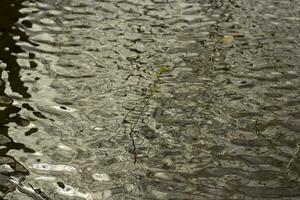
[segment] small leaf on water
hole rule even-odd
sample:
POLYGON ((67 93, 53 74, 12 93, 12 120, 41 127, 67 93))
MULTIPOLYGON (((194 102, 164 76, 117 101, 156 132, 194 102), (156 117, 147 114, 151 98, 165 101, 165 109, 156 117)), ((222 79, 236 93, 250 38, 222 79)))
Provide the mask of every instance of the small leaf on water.
POLYGON ((153 96, 156 94, 158 88, 156 84, 153 84, 151 87, 150 95, 153 96))
POLYGON ((168 71, 168 66, 164 65, 160 65, 160 71, 159 69, 160 73, 162 73, 168 71))
POLYGON ((227 44, 231 43, 234 39, 234 37, 230 35, 224 35, 223 39, 223 43, 227 44))
POLYGON ((157 72, 156 72, 154 76, 157 78, 159 78, 161 74, 161 72, 159 71, 157 72))

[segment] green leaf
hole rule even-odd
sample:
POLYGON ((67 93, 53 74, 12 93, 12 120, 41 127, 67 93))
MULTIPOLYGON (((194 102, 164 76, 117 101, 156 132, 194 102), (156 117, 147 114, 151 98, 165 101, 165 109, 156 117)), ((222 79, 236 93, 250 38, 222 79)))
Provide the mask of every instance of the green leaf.
POLYGON ((151 87, 150 90, 150 95, 153 96, 156 94, 158 88, 157 84, 154 83, 151 87))
POLYGON ((160 73, 167 72, 169 70, 167 65, 160 65, 160 70, 159 71, 160 73))

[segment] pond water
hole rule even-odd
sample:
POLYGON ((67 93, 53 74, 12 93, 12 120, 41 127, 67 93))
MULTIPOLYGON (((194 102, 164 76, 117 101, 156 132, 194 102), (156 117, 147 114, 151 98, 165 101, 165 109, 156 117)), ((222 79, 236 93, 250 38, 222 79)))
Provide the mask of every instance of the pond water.
POLYGON ((0 199, 19 200, 55 200, 150 199, 218 199, 222 200, 237 199, 255 200, 260 199, 278 199, 295 200, 300 198, 299 174, 300 170, 300 78, 299 60, 300 56, 300 1, 294 0, 236 0, 153 0, 149 1, 135 0, 2 0, 0 7, 0 73, 0 199))

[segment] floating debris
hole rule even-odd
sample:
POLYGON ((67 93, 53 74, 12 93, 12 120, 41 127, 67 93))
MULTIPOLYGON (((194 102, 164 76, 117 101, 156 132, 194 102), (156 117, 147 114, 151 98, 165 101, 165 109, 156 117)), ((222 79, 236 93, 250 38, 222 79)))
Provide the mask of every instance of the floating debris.
POLYGON ((223 43, 228 44, 232 42, 233 42, 234 38, 233 36, 229 35, 224 35, 223 39, 223 43))

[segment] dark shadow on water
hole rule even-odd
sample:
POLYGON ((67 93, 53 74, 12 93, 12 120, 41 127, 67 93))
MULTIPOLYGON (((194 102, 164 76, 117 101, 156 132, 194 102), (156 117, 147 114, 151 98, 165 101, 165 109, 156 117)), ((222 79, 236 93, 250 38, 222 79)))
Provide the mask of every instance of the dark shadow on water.
MULTIPOLYGON (((1 65, 0 73, 1 77, 0 82, 0 145, 0 166, 9 165, 14 171, 0 171, 0 176, 10 177, 11 175, 18 176, 24 176, 29 174, 28 170, 12 157, 6 154, 11 150, 21 150, 28 153, 33 153, 34 151, 23 144, 15 142, 9 135, 9 124, 13 124, 19 126, 25 126, 29 124, 29 122, 18 114, 21 109, 13 104, 13 101, 5 91, 9 84, 11 91, 20 95, 24 98, 30 98, 31 96, 28 92, 28 88, 25 86, 20 74, 21 67, 18 63, 16 54, 24 52, 17 44, 17 40, 14 39, 15 36, 19 37, 19 40, 30 43, 26 34, 15 25, 19 19, 25 16, 18 11, 24 6, 22 4, 25 0, 1 0, 0 7, 0 67, 1 65), (3 75, 6 72, 8 76, 6 80, 2 79, 3 75)), ((6 193, 14 190, 15 188, 7 182, 0 180, 0 197, 6 193)), ((35 54, 29 54, 32 59, 35 54)))
MULTIPOLYGON (((5 72, 6 70, 8 74, 8 80, 10 84, 12 91, 17 93, 21 95, 25 98, 29 98, 32 96, 27 92, 28 88, 25 87, 20 75, 20 71, 21 67, 17 64, 17 58, 14 54, 24 52, 16 43, 17 41, 13 39, 13 36, 19 36, 21 41, 29 42, 27 35, 15 26, 15 23, 19 20, 17 19, 21 18, 25 16, 18 11, 22 8, 22 1, 18 0, 15 1, 11 0, 1 0, 0 15, 0 58, 1 62, 6 64, 5 72)), ((4 94, 4 93, 1 89, 1 93, 4 94)), ((4 89, 2 85, 2 89, 4 89)))

